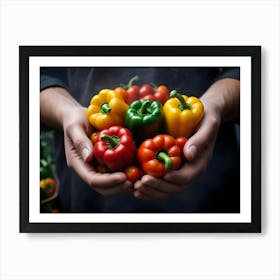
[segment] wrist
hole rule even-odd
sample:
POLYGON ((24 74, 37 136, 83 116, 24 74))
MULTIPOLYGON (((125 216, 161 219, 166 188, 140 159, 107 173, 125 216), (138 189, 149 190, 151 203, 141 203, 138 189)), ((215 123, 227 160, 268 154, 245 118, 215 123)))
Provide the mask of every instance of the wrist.
POLYGON ((76 108, 82 107, 64 88, 58 87, 52 87, 44 90, 40 93, 40 109, 41 121, 47 125, 54 128, 58 128, 63 129, 63 124, 67 116, 71 115, 71 111, 76 108))
POLYGON ((221 123, 234 120, 239 118, 239 114, 240 110, 239 108, 240 100, 240 84, 239 80, 229 78, 225 78, 214 83, 204 94, 201 98, 202 102, 209 105, 216 111, 219 116, 221 123))
POLYGON ((71 129, 72 126, 78 124, 76 123, 82 124, 82 122, 86 130, 88 129, 87 125, 84 121, 86 117, 86 108, 85 108, 80 105, 76 105, 78 106, 67 106, 61 113, 61 127, 65 132, 67 129, 71 129))

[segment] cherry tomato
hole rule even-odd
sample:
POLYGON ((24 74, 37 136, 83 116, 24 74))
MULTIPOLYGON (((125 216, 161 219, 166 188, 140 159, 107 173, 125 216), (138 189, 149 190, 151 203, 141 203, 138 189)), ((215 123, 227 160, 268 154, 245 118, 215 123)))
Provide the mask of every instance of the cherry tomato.
POLYGON ((94 146, 94 144, 95 144, 98 138, 100 132, 93 132, 91 136, 91 140, 94 146))
POLYGON ((99 164, 96 168, 96 172, 97 172, 102 174, 110 172, 109 171, 109 170, 105 165, 101 164, 99 164))
POLYGON ((139 86, 135 85, 133 85, 127 89, 127 96, 125 100, 126 103, 130 105, 131 103, 139 98, 139 86))
POLYGON ((187 139, 185 137, 181 136, 180 136, 175 139, 176 145, 180 147, 181 152, 183 155, 183 150, 185 145, 187 141, 187 139))
POLYGON ((156 88, 154 95, 159 102, 163 105, 169 98, 169 94, 170 92, 168 88, 164 85, 160 85, 160 86, 156 88))
POLYGON ((154 93, 154 89, 151 85, 147 84, 145 84, 141 86, 139 90, 139 97, 141 98, 146 96, 147 95, 153 95, 154 93))
POLYGON ((116 87, 114 90, 119 93, 120 93, 126 103, 127 96, 127 92, 125 88, 121 87, 116 87))
POLYGON ((158 99, 153 95, 149 94, 147 95, 146 95, 140 99, 142 100, 146 100, 147 99, 155 101, 158 99))
POLYGON ((132 165, 130 166, 129 166, 125 169, 125 173, 129 181, 134 182, 135 182, 141 178, 142 176, 142 172, 140 168, 136 166, 132 165))

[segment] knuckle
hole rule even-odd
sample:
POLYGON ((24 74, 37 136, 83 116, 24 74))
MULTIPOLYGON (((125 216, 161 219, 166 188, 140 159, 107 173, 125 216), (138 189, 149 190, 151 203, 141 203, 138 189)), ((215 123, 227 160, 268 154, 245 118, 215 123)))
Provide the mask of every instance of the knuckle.
POLYGON ((68 124, 64 127, 65 134, 66 133, 68 136, 70 132, 74 129, 76 129, 74 128, 78 125, 76 123, 72 122, 68 124))
POLYGON ((213 129, 218 127, 219 125, 219 121, 217 117, 215 116, 210 116, 208 120, 209 124, 210 127, 213 128, 213 129))
POLYGON ((76 148, 78 151, 82 151, 82 150, 84 147, 85 146, 84 143, 83 139, 79 138, 80 139, 75 140, 75 142, 73 143, 76 148))

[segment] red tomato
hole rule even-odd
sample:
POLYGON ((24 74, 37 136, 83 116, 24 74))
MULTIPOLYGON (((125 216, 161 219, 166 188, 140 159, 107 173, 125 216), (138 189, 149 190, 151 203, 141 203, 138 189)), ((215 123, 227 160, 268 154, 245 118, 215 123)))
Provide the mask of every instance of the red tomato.
POLYGON ((155 91, 154 95, 159 102, 163 105, 169 98, 169 94, 170 92, 168 88, 164 85, 160 85, 155 91))
POLYGON ((150 100, 157 101, 157 99, 154 95, 148 94, 150 95, 147 95, 141 98, 141 100, 144 100, 149 99, 150 100))
POLYGON ((129 181, 134 182, 135 182, 141 178, 142 177, 142 173, 141 169, 136 166, 130 165, 132 166, 128 166, 125 170, 125 173, 129 181))
POLYGON ((152 95, 154 94, 154 90, 152 86, 148 84, 145 84, 141 86, 139 90, 139 97, 141 98, 146 96, 147 95, 152 95))
POLYGON ((133 85, 127 89, 127 91, 126 100, 125 98, 126 103, 130 105, 131 103, 139 98, 139 86, 135 85, 133 85))
POLYGON ((180 136, 175 139, 176 145, 180 147, 181 152, 183 155, 183 150, 185 145, 187 141, 187 139, 185 137, 181 136, 180 136))
POLYGON ((127 92, 125 88, 121 87, 116 87, 114 90, 119 93, 120 93, 124 100, 126 101, 127 96, 127 92))
POLYGON ((109 170, 106 166, 102 164, 98 164, 96 168, 96 172, 101 173, 102 174, 110 172, 109 171, 109 170))

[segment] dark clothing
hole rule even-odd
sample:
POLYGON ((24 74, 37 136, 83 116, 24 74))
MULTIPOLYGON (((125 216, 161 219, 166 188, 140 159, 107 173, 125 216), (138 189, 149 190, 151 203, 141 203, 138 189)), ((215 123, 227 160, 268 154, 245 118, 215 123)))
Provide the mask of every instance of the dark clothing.
MULTIPOLYGON (((240 203, 239 148, 236 136, 236 126, 233 122, 221 125, 218 135, 213 156, 205 173, 201 176, 182 194, 163 201, 143 201, 135 198, 131 195, 120 195, 108 198, 101 195, 88 186, 75 174, 67 167, 64 152, 63 132, 56 131, 57 174, 60 180, 60 190, 59 199, 62 212, 110 212, 129 212, 133 213, 140 212, 146 213, 161 212, 198 212, 219 212, 226 213, 239 212, 240 203)), ((200 97, 214 81, 227 77, 239 80, 239 68, 190 67, 121 67, 69 68, 52 67, 48 68, 41 68, 41 90, 54 86, 60 86, 66 88, 72 96, 84 106, 88 106, 92 96, 98 93, 103 88, 114 88, 127 81, 137 74, 140 78, 139 85, 152 82, 157 85, 164 84, 170 89, 175 89, 186 95, 200 97)))

